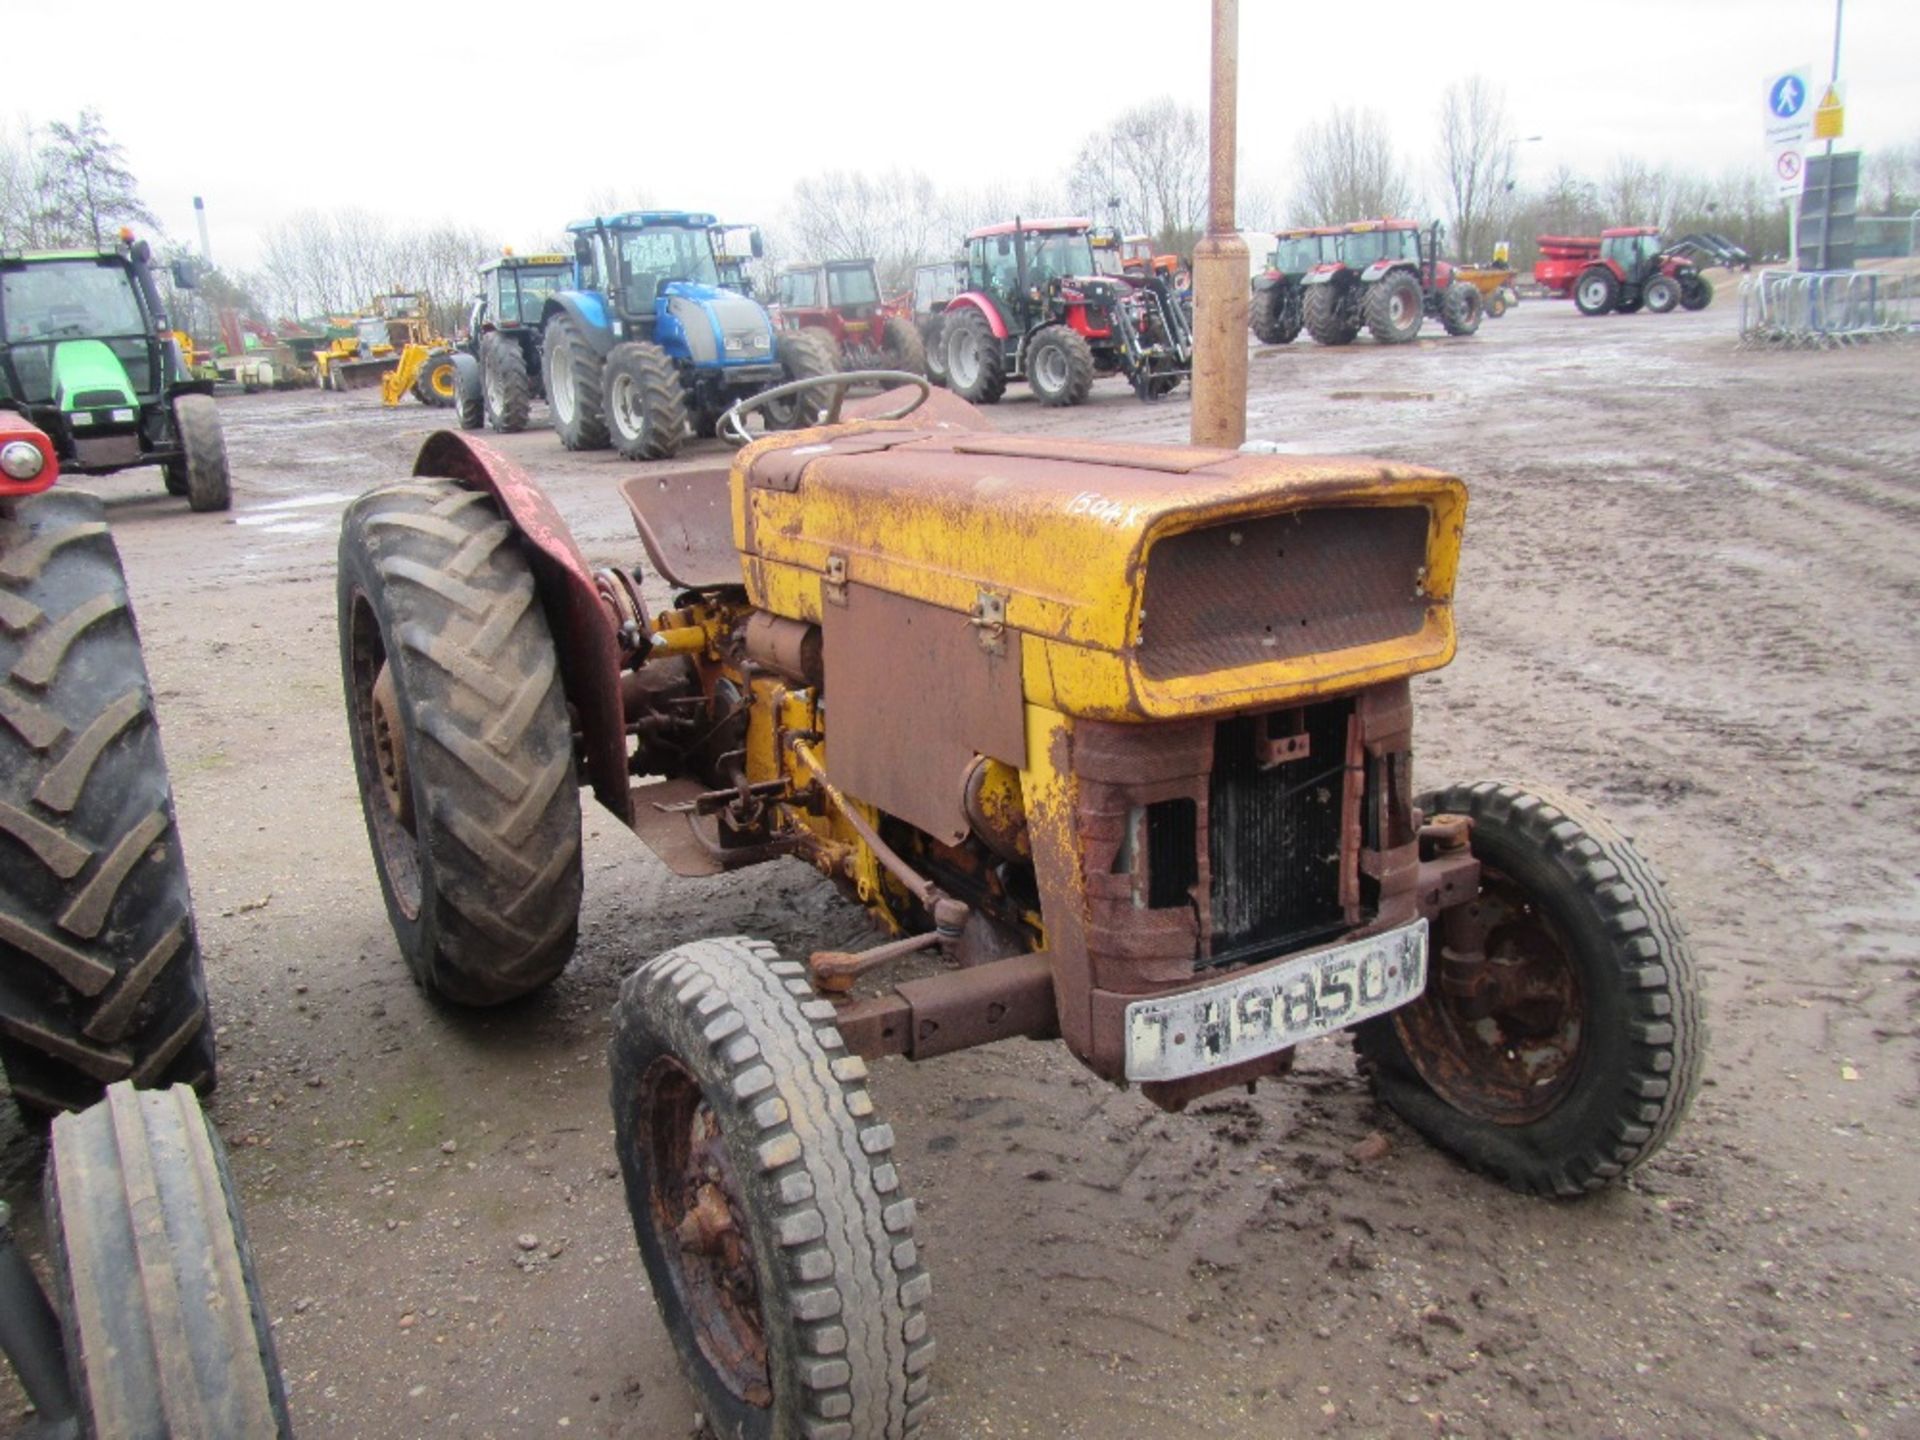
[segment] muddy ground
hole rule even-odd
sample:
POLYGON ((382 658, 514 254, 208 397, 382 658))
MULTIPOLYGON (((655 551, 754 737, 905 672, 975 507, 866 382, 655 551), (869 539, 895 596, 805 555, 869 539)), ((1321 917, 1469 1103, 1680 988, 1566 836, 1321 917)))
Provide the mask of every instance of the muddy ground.
MULTIPOLYGON (((934 1274, 940 1408, 930 1436, 1920 1436, 1920 1147, 1915 1147, 1920 958, 1916 823, 1920 469, 1913 348, 1788 356, 1736 354, 1731 296, 1705 313, 1580 320, 1568 304, 1528 303, 1472 340, 1256 351, 1250 432, 1302 451, 1362 451, 1454 469, 1472 484, 1455 665, 1416 686, 1423 779, 1518 776, 1583 794, 1626 823, 1671 877, 1708 983, 1714 1046, 1692 1123, 1625 1188, 1572 1205, 1523 1200, 1458 1169, 1373 1104, 1342 1040, 1311 1046, 1294 1080, 1169 1116, 1085 1077, 1060 1049, 1025 1044, 877 1072, 934 1274), (1362 1164, 1347 1152, 1377 1130, 1391 1146, 1362 1164)), ((865 921, 799 866, 771 866, 712 883, 677 879, 589 806, 586 907, 577 959, 547 995, 502 1013, 450 1014, 415 991, 392 945, 363 834, 340 710, 332 556, 343 505, 365 487, 400 476, 442 412, 301 392, 223 400, 238 501, 230 516, 189 516, 148 471, 99 482, 132 577, 196 892, 224 1072, 211 1112, 232 1148, 301 1436, 688 1436, 696 1416, 645 1288, 610 1150, 603 1052, 618 979, 675 941, 712 932, 765 935, 795 952, 864 939, 865 921)), ((570 456, 544 428, 497 443, 540 476, 594 561, 638 559, 611 455, 570 456)), ((1184 439, 1186 399, 1149 407, 1108 381, 1084 410, 1044 413, 1019 390, 993 416, 1007 430, 1184 439)), ((17 1170, 6 1194, 32 1214, 34 1187, 17 1170)))

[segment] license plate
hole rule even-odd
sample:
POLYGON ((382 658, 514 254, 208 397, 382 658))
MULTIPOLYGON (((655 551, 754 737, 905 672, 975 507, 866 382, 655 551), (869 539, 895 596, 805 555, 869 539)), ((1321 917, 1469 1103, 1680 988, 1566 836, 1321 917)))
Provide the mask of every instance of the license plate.
POLYGON ((1135 1081, 1172 1080, 1254 1059, 1392 1011, 1418 997, 1426 987, 1428 922, 1422 918, 1393 931, 1315 951, 1250 976, 1176 994, 1133 1002, 1126 1009, 1127 1038, 1126 1077, 1135 1081))

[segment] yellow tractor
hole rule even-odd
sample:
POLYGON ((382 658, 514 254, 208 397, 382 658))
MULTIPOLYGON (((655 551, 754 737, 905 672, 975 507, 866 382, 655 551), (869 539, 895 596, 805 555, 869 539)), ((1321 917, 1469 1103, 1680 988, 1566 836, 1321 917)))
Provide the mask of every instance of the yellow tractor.
POLYGON ((366 311, 354 319, 355 336, 337 338, 315 355, 317 384, 323 389, 350 390, 380 385, 384 405, 397 406, 410 391, 424 405, 450 408, 456 399, 452 343, 434 334, 429 297, 420 292, 392 292, 376 296, 366 311))
POLYGON ((910 376, 867 373, 806 378, 740 402, 718 424, 740 453, 706 469, 633 472, 621 486, 648 563, 593 570, 534 481, 472 437, 430 437, 408 479, 362 493, 343 517, 338 618, 347 716, 368 833, 398 946, 422 986, 456 1004, 502 1004, 550 982, 574 952, 582 897, 581 786, 678 874, 711 876, 784 857, 817 867, 889 935, 867 950, 788 956, 754 938, 688 936, 625 980, 610 1052, 615 1143, 650 1289, 717 1434, 911 1438, 929 1407, 928 1273, 893 1139, 866 1084, 868 1060, 932 1058, 1017 1037, 1060 1041, 1093 1072, 1168 1108, 1285 1073, 1299 1044, 1348 1029, 1379 1097, 1433 1142, 1521 1191, 1570 1196, 1617 1182, 1667 1141, 1695 1093, 1705 1036, 1693 960, 1672 903, 1633 843, 1580 802, 1501 780, 1415 788, 1413 678, 1449 663, 1467 488, 1449 473, 1393 462, 992 433, 980 411, 919 379, 840 412, 848 386, 910 376), (782 398, 821 423, 748 441, 740 416, 782 398))

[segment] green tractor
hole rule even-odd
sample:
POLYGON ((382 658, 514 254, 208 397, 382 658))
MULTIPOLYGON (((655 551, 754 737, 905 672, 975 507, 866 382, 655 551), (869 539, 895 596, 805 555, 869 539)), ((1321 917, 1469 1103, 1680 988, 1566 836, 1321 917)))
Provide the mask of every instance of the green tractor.
POLYGON ((186 498, 192 511, 223 511, 232 504, 228 462, 211 380, 194 378, 186 367, 154 279, 150 247, 124 230, 113 248, 30 253, 0 250, 0 408, 15 411, 50 437, 64 472, 92 476, 153 464, 162 466, 168 493, 186 498))

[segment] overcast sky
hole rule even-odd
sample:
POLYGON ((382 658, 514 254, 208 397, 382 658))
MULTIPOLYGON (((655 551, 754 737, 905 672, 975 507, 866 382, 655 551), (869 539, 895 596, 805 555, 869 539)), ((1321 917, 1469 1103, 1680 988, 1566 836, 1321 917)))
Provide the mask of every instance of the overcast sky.
MULTIPOLYGON (((1164 93, 1205 108, 1210 7, 1205 0, 1009 0, 660 3, 307 3, 0 0, 7 10, 6 121, 49 120, 93 104, 125 148, 147 199, 174 237, 192 236, 191 196, 207 197, 216 262, 241 269, 258 263, 261 234, 299 207, 364 206, 402 222, 456 218, 524 246, 559 229, 597 190, 643 188, 657 203, 773 222, 796 175, 823 168, 919 168, 947 187, 1056 177, 1085 135, 1126 103, 1164 93)), ((1518 150, 1522 184, 1537 184, 1562 162, 1598 176, 1619 152, 1712 173, 1741 163, 1760 167, 1763 76, 1810 61, 1823 82, 1831 52, 1833 0, 1549 0, 1341 5, 1242 0, 1240 139, 1243 169, 1284 195, 1295 131, 1337 104, 1380 109, 1431 194, 1431 115, 1446 84, 1478 69, 1504 87, 1517 135, 1545 137, 1518 150)), ((1920 0, 1851 0, 1842 44, 1849 147, 1920 140, 1920 0)))

